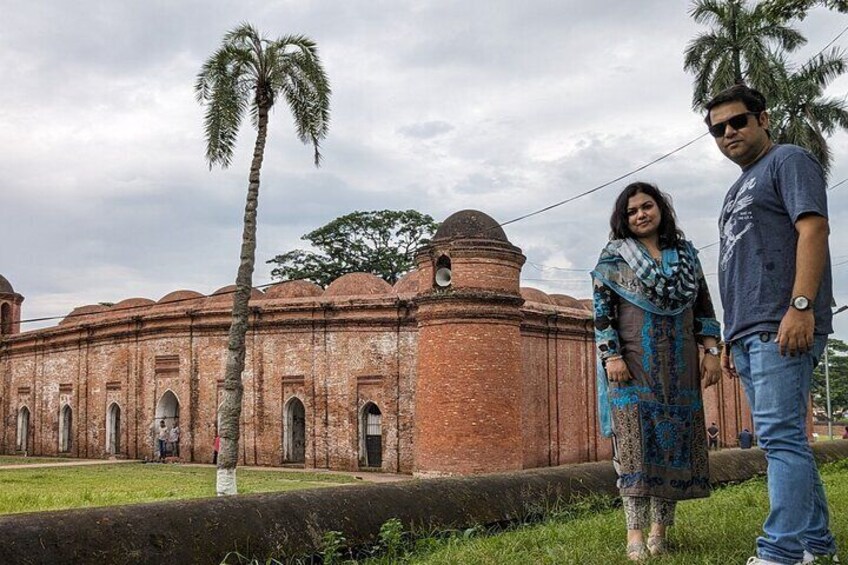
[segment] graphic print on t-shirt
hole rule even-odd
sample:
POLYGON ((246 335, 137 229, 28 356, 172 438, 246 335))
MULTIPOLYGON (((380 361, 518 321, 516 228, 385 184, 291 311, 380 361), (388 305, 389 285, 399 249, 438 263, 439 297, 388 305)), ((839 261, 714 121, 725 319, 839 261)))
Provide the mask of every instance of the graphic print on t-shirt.
POLYGON ((753 226, 753 212, 746 209, 750 206, 754 199, 753 195, 747 193, 753 189, 757 181, 756 177, 752 177, 743 184, 731 200, 726 203, 722 212, 720 228, 722 244, 721 248, 720 269, 725 272, 733 256, 735 248, 741 239, 753 226))

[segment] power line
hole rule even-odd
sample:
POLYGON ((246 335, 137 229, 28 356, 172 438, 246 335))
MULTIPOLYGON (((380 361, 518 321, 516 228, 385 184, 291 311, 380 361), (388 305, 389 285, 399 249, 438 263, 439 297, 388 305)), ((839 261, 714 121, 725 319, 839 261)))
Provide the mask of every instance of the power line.
POLYGON ((663 160, 688 147, 707 135, 708 131, 703 134, 647 163, 600 185, 576 195, 553 204, 549 205, 537 210, 498 224, 501 227, 524 220, 563 205, 574 201, 589 195, 645 169, 663 160))
POLYGON ((822 54, 825 50, 835 43, 840 37, 848 31, 848 25, 842 31, 827 44, 817 53, 813 57, 813 58, 817 57, 822 54))

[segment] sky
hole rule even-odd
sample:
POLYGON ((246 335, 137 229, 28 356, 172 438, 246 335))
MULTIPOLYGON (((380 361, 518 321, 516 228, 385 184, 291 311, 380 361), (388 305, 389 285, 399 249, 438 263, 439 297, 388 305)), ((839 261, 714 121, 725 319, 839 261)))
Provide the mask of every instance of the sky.
MULTIPOLYGON (((566 199, 636 169, 705 133, 702 117, 690 109, 692 77, 683 71, 683 50, 702 28, 688 18, 689 3, 681 0, 623 0, 307 1, 90 1, 0 0, 0 271, 24 297, 23 319, 63 316, 79 305, 137 297, 157 299, 178 288, 210 293, 235 281, 249 164, 255 133, 246 121, 230 169, 210 169, 204 158, 203 109, 194 98, 195 74, 226 32, 245 20, 269 37, 303 33, 316 41, 332 87, 330 132, 322 148, 324 164, 314 168, 311 147, 299 143, 284 105, 272 113, 262 174, 255 286, 271 283, 269 258, 306 244, 299 237, 339 216, 356 210, 417 209, 440 221, 458 210, 476 208, 503 222, 566 199)), ((508 238, 527 255, 521 284, 581 298, 590 296, 589 272, 608 237, 608 218, 616 194, 633 179, 652 182, 671 195, 685 235, 701 248, 718 240, 717 215, 725 191, 740 173, 707 135, 670 157, 589 196, 505 227, 508 238)), ((809 43, 791 58, 800 63, 820 50, 848 26, 848 16, 817 8, 798 27, 809 43)), ((848 258, 848 185, 829 191, 834 265, 848 258)), ((848 134, 839 133, 830 140, 835 156, 830 185, 848 178, 848 134)), ((717 304, 717 245, 700 253, 717 304)), ((848 304, 848 266, 833 268, 836 303, 848 304)), ((848 76, 834 80, 826 94, 842 98, 848 91, 848 76)), ((836 317, 836 337, 848 340, 848 314, 836 317)), ((24 323, 24 331, 57 323, 24 323)), ((848 33, 834 44, 848 48, 848 33)))

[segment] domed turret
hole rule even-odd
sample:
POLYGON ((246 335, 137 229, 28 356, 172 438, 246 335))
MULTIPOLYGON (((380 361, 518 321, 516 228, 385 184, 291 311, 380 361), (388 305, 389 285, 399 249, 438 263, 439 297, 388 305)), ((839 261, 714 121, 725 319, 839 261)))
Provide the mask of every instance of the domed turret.
POLYGON ((10 282, 4 276, 0 275, 0 336, 16 334, 20 332, 21 303, 25 300, 23 296, 15 292, 10 282))

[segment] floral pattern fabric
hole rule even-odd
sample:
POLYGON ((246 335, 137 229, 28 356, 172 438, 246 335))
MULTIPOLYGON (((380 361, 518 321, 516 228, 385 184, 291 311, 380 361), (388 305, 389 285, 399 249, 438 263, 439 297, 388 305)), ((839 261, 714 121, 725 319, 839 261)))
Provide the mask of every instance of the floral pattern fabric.
POLYGON ((614 355, 621 355, 633 379, 626 382, 608 382, 608 401, 619 476, 618 486, 623 497, 654 497, 667 500, 677 500, 707 496, 709 492, 708 454, 701 388, 698 341, 704 337, 719 337, 719 328, 706 284, 698 264, 698 293, 691 307, 676 315, 661 315, 650 312, 624 299, 601 281, 594 280, 595 336, 598 356, 603 361, 614 355))

